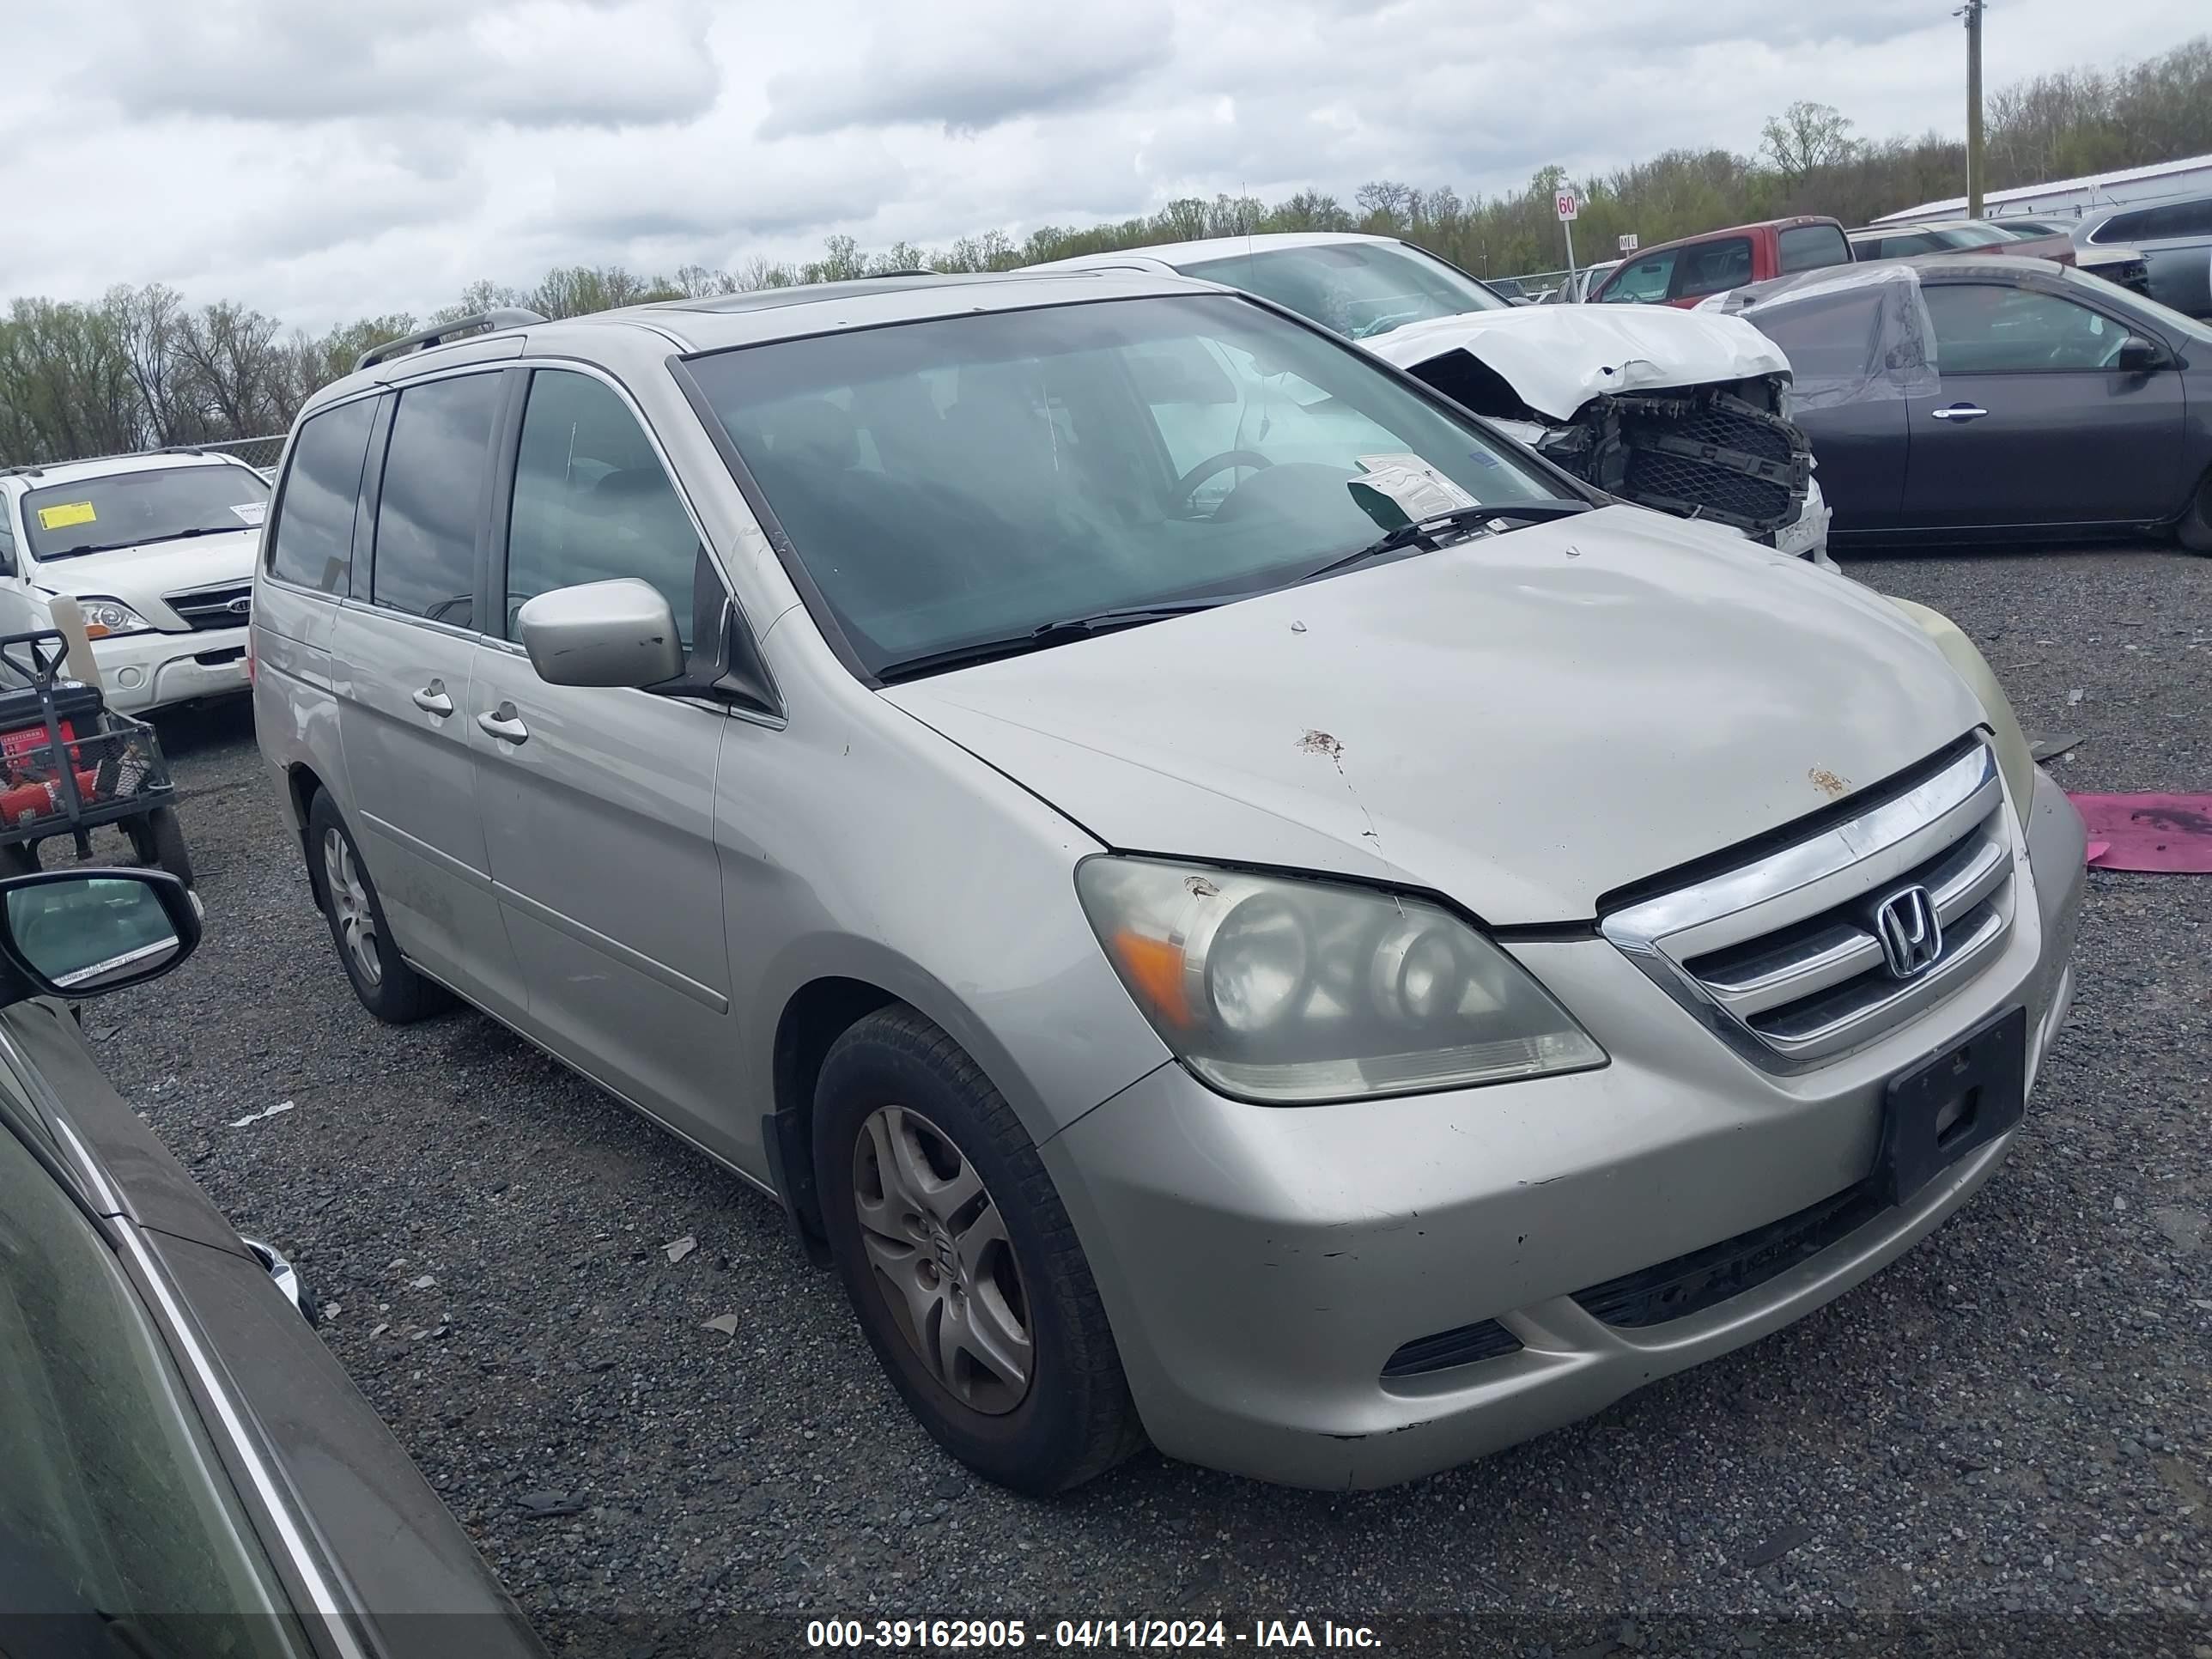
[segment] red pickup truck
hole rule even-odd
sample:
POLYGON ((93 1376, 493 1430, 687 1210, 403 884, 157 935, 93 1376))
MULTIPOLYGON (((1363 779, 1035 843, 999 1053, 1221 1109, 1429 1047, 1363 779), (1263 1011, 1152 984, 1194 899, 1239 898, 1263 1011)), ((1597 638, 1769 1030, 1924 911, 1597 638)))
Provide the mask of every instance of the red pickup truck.
POLYGON ((1851 263, 1854 256, 1841 222, 1830 217, 1797 216, 1732 227, 1675 240, 1626 256, 1589 300, 1591 303, 1662 303, 1688 308, 1711 295, 1796 271, 1851 263))

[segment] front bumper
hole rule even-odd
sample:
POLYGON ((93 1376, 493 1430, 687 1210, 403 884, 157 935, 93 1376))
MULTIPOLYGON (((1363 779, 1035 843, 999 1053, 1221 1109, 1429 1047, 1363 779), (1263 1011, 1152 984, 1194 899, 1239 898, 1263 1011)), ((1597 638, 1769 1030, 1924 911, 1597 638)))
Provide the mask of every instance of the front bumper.
POLYGON ((1794 1077, 1758 1071, 1695 1024, 1609 944, 1595 939, 1516 944, 1516 953, 1607 1043, 1613 1064, 1596 1072, 1452 1093, 1298 1109, 1248 1106, 1212 1095, 1176 1065, 1164 1066, 1046 1143, 1042 1152, 1086 1249, 1144 1424, 1168 1455, 1271 1480, 1330 1488, 1384 1486, 1452 1466, 1595 1412, 1634 1389, 1778 1329, 1858 1283, 1936 1229, 1996 1170, 2017 1131, 1954 1165, 1901 1206, 1876 1212, 1808 1258, 1698 1312, 1639 1328, 1604 1323, 1574 1293, 1762 1227, 1854 1187, 1872 1167, 1885 1083, 2006 1007, 2028 1008, 2031 1082, 2071 1000, 2069 949, 2084 878, 2081 823, 2060 791, 2039 772, 2028 822, 2021 914, 2001 955, 1968 986, 1867 1049, 1794 1077), (1492 1319, 1522 1345, 1501 1358, 1386 1380, 1383 1366, 1407 1343, 1492 1319))
POLYGON ((248 628, 241 627, 180 633, 155 632, 106 637, 93 641, 93 656, 99 667, 107 706, 129 714, 190 701, 243 693, 249 689, 245 659, 248 628))

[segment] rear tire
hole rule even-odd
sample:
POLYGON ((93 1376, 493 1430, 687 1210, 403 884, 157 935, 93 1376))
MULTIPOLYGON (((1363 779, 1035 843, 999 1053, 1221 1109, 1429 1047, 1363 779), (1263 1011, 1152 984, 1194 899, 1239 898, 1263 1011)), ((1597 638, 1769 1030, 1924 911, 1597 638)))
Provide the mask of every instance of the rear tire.
POLYGON ((374 887, 354 841, 328 793, 317 792, 308 814, 307 850, 311 880, 316 897, 328 921, 339 959, 359 1000, 378 1019, 393 1024, 411 1024, 443 1010, 450 1002, 448 993, 408 966, 393 941, 374 887))
POLYGON ((178 813, 173 807, 161 806, 148 813, 143 819, 127 822, 125 829, 142 866, 158 866, 189 886, 194 884, 194 872, 178 813))
POLYGON ((817 1184, 830 1249, 865 1334, 913 1415, 940 1445, 988 1480, 1025 1494, 1048 1496, 1094 1478, 1144 1443, 1103 1306, 1072 1225, 1027 1133, 980 1067, 944 1032, 908 1006, 894 1005, 861 1019, 830 1047, 817 1086, 812 1139, 817 1184))
POLYGON ((2177 537, 2184 549, 2198 553, 2212 553, 2212 469, 2209 469, 2198 487, 2190 508, 2184 514, 2176 527, 2177 537))

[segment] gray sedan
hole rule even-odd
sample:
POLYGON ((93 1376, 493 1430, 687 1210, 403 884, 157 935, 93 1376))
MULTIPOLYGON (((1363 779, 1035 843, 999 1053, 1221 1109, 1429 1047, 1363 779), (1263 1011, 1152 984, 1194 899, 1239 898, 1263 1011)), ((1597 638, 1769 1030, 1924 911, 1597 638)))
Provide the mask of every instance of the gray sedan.
POLYGON ((2194 550, 2212 550, 2212 327, 2078 271, 2033 258, 1935 256, 1782 280, 1730 295, 1719 307, 1742 315, 1784 349, 1796 374, 1792 416, 1811 440, 1836 538, 1954 541, 2172 534, 2194 550))

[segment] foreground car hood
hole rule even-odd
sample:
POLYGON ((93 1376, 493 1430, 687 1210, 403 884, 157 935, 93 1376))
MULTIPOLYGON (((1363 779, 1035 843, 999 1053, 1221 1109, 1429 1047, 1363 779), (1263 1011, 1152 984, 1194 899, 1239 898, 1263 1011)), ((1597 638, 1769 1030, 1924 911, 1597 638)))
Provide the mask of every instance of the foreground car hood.
POLYGON ((1559 421, 1570 420, 1582 406, 1600 393, 1717 383, 1790 371, 1781 349, 1741 319, 1655 307, 1552 307, 1464 313, 1413 323, 1357 343, 1388 362, 1407 370, 1455 350, 1465 349, 1504 378, 1530 408, 1559 421))
POLYGON ((1704 527, 1624 506, 1175 619, 886 689, 885 697, 1012 777, 1115 848, 1385 879, 1446 893, 1493 925, 1584 921, 1602 895, 1802 817, 1921 760, 1984 719, 1974 696, 1913 622, 1856 585, 1704 527))
POLYGON ((49 592, 75 595, 102 595, 119 599, 137 608, 139 599, 155 600, 168 592, 228 582, 250 582, 261 531, 251 528, 228 533, 158 543, 38 563, 33 569, 33 580, 49 592))

